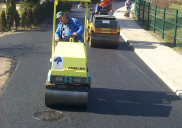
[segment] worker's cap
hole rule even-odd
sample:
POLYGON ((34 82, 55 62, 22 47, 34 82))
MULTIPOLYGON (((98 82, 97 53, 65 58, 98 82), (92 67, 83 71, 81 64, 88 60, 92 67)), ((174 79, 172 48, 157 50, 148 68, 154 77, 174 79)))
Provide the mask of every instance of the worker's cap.
POLYGON ((58 18, 62 16, 63 14, 64 16, 64 12, 61 11, 56 14, 56 18, 58 18))

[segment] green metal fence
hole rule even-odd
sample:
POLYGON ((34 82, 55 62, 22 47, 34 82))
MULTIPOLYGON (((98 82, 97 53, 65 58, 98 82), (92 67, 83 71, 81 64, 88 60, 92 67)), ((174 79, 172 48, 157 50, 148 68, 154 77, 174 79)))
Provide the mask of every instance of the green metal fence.
POLYGON ((161 36, 162 39, 166 39, 168 43, 172 45, 173 46, 177 46, 182 48, 182 15, 179 15, 177 10, 165 8, 159 6, 153 5, 150 2, 150 0, 135 0, 135 14, 138 19, 142 24, 148 27, 146 28, 152 31, 161 36))

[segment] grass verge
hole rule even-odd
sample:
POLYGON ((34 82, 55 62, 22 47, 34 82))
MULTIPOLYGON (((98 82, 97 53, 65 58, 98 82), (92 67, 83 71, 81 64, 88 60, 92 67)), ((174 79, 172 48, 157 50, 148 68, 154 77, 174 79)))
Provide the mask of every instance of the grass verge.
POLYGON ((147 26, 146 25, 142 25, 142 22, 139 22, 136 16, 135 17, 135 13, 133 9, 132 12, 132 16, 136 23, 144 29, 155 38, 159 40, 160 42, 164 43, 164 44, 172 49, 182 55, 182 48, 178 47, 174 47, 170 44, 172 43, 167 40, 161 38, 161 36, 160 36, 155 33, 152 32, 154 31, 147 30, 147 26))

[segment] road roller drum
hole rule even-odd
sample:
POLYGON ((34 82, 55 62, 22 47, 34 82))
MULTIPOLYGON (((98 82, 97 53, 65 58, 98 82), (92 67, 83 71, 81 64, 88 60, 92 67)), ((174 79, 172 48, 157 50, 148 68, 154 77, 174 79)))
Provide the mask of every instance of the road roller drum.
POLYGON ((64 106, 81 107, 87 107, 88 97, 88 90, 87 88, 83 89, 68 89, 62 88, 64 89, 54 87, 50 87, 46 86, 45 93, 45 105, 48 106, 64 106))

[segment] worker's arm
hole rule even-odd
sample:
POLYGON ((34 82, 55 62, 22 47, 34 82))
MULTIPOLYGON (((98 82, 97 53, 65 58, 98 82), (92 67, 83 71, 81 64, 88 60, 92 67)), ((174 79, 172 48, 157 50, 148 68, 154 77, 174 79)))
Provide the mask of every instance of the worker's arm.
POLYGON ((109 5, 109 8, 106 10, 112 12, 112 5, 109 5))
POLYGON ((61 24, 59 23, 55 33, 55 41, 58 42, 60 41, 61 33, 61 24))
POLYGON ((74 33, 77 33, 77 35, 82 35, 84 31, 84 28, 82 24, 76 19, 74 19, 74 22, 78 30, 74 33))

